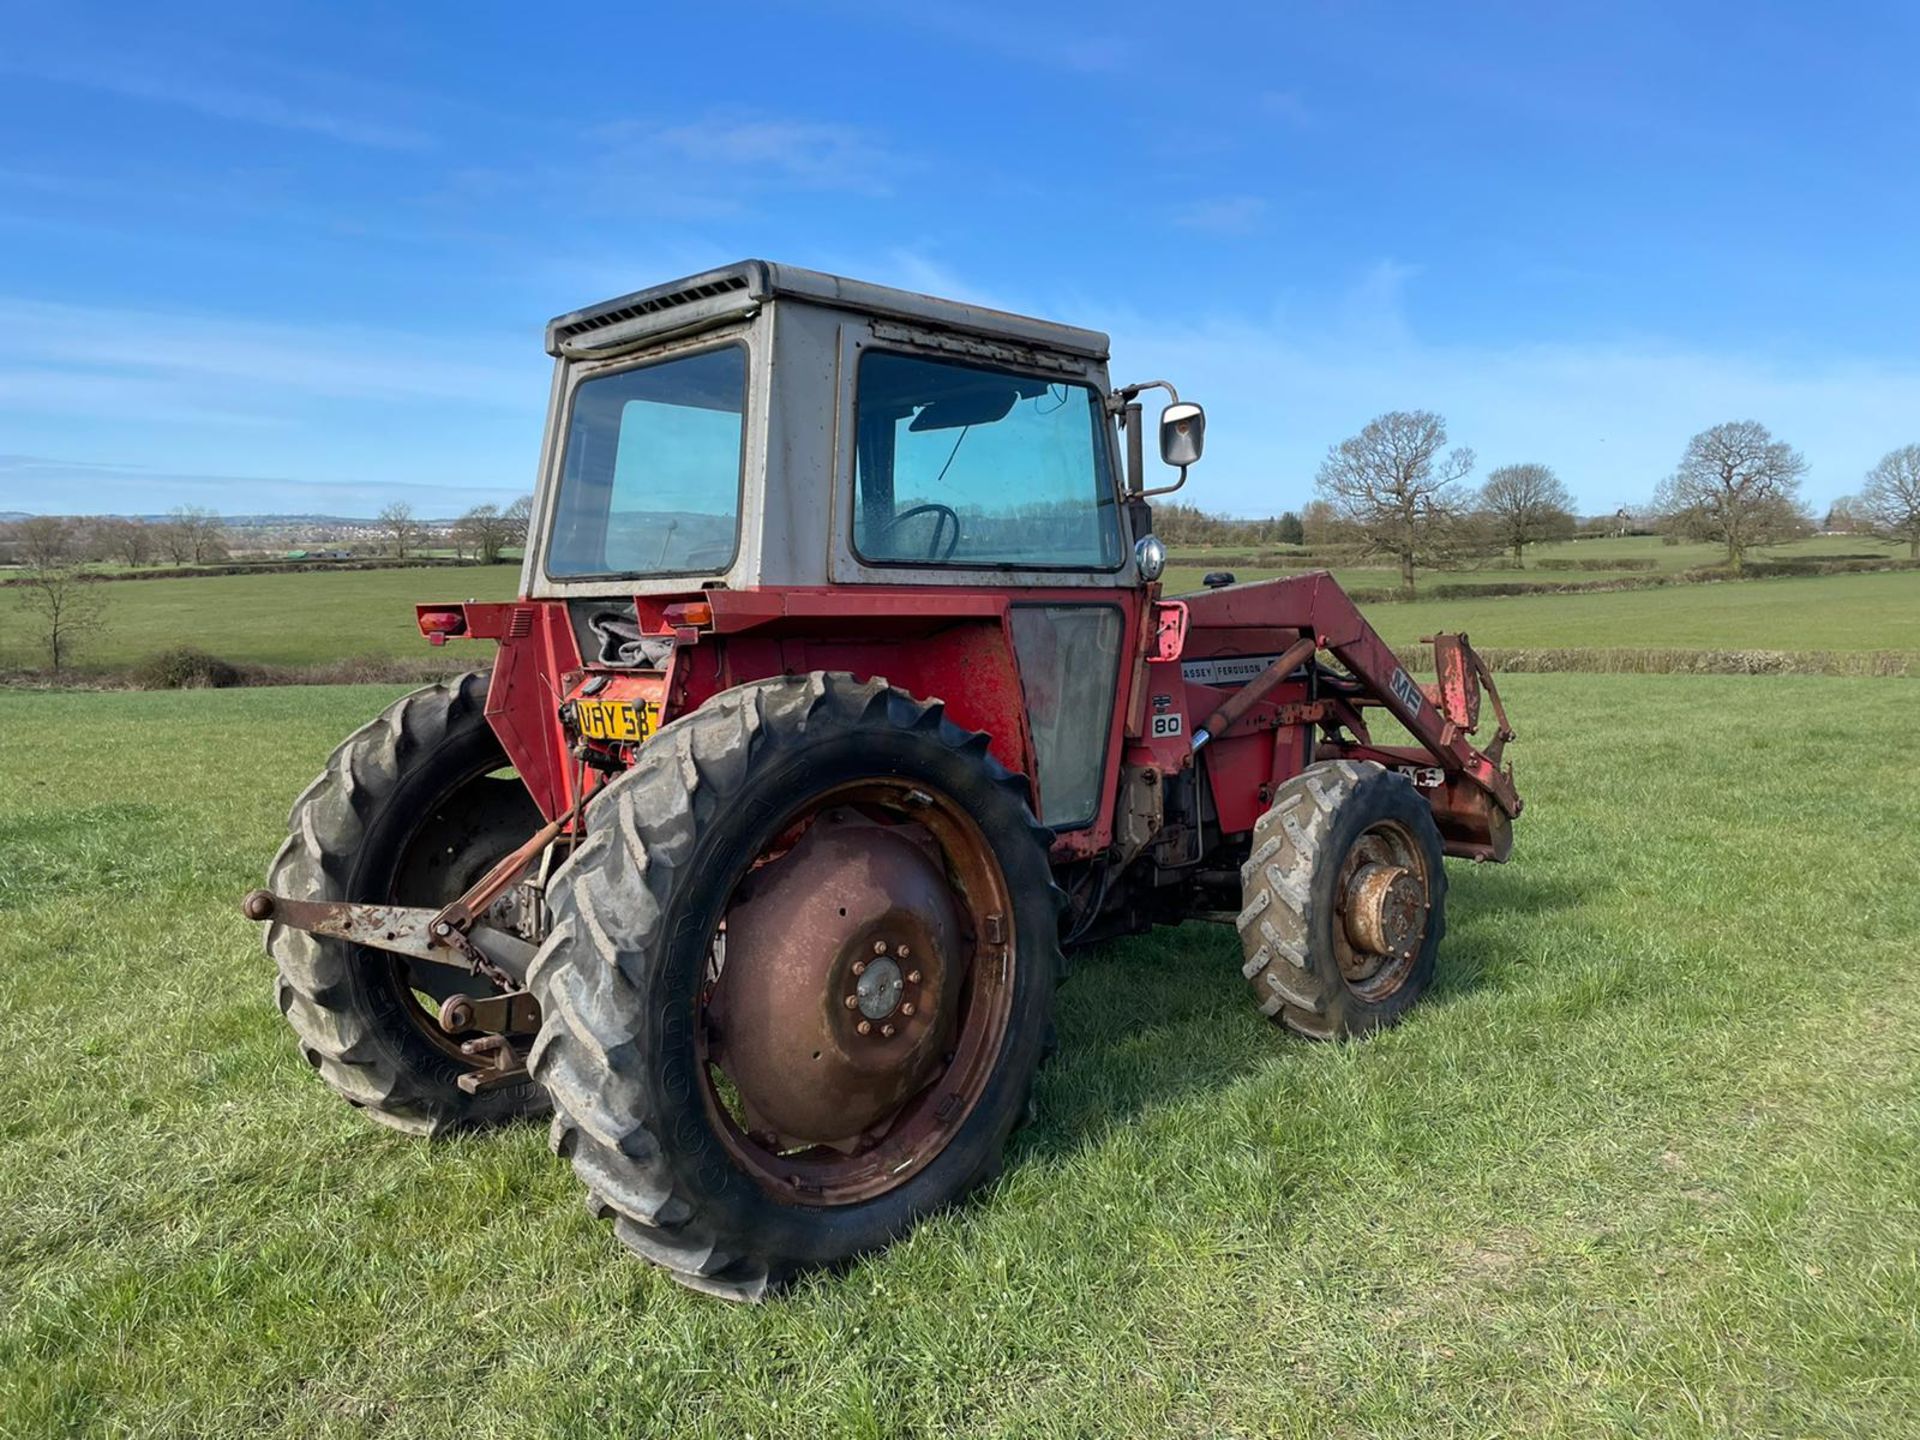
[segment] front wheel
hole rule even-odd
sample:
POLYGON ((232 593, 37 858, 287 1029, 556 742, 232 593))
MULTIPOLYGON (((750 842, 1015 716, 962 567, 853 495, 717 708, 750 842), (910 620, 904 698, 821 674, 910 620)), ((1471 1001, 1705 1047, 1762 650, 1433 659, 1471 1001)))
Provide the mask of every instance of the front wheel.
POLYGON ((1372 762, 1343 760, 1314 763, 1281 786, 1254 828, 1252 853, 1242 870, 1243 908, 1238 918, 1247 975, 1263 1014, 1312 1038, 1360 1037, 1396 1021, 1431 984, 1445 927, 1446 879, 1441 838, 1429 807, 1406 777, 1372 762))
POLYGON ((940 708, 873 681, 821 673, 740 686, 663 729, 588 808, 588 834, 550 888, 553 929, 529 973, 544 1019, 529 1065, 555 1102, 554 1141, 622 1242, 690 1286, 733 1299, 755 1299, 797 1272, 877 1249, 995 1174, 1046 1044, 1058 959, 1059 898, 1047 859, 1051 835, 1032 818, 1024 784, 989 757, 986 738, 948 723, 940 708))

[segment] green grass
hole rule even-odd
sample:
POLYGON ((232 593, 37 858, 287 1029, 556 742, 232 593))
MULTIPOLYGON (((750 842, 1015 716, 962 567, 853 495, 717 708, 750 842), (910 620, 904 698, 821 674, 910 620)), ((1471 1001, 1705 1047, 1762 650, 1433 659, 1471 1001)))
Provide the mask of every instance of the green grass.
MULTIPOLYGON (((1528 547, 1525 567, 1515 567, 1508 558, 1477 568, 1420 571, 1416 581, 1422 589, 1444 584, 1573 583, 1647 576, 1646 561, 1658 572, 1671 572, 1725 565, 1725 549, 1709 544, 1692 543, 1668 545, 1656 536, 1628 536, 1552 543, 1528 547), (1541 561, 1638 562, 1568 570, 1538 567, 1541 561)), ((1845 556, 1906 559, 1906 546, 1865 536, 1821 535, 1748 552, 1754 561, 1829 560, 1845 556)), ((1165 579, 1170 592, 1198 588, 1206 572, 1226 567, 1243 581, 1296 569, 1300 561, 1268 564, 1229 563, 1206 559, 1209 547, 1179 547, 1174 553, 1165 579)), ((1365 592, 1399 588, 1398 569, 1380 564, 1334 566, 1333 573, 1344 587, 1365 592)), ((1245 556, 1251 547, 1215 547, 1218 554, 1245 556)), ((1288 547, 1260 547, 1262 554, 1283 555, 1288 547)))
POLYGON ((1195 926, 1106 948, 1083 960, 1060 996, 1062 1050, 998 1186, 889 1252, 753 1310, 686 1293, 616 1247, 534 1125, 432 1145, 382 1132, 339 1103, 304 1066, 269 997, 269 967, 234 904, 271 857, 287 806, 336 741, 392 693, 348 688, 144 695, 0 695, 0 1319, 0 1434, 1283 1435, 1893 1436, 1920 1433, 1920 1054, 1910 686, 1890 681, 1517 675, 1508 682, 1526 812, 1511 866, 1455 867, 1440 986, 1401 1028, 1359 1046, 1314 1046, 1274 1031, 1249 1004, 1231 930, 1195 926))
MULTIPOLYGON (((1468 628, 1486 645, 1852 650, 1920 649, 1920 573, 1902 572, 1679 587, 1619 593, 1380 603, 1367 610, 1394 643, 1409 643, 1437 627, 1468 628)), ((78 669, 96 672, 120 671, 172 646, 191 644, 234 663, 294 667, 351 659, 429 656, 414 624, 414 604, 437 599, 511 599, 519 584, 516 564, 442 572, 419 569, 287 573, 117 582, 100 587, 107 604, 105 629, 79 651, 78 669)), ((1606 575, 1527 568, 1426 573, 1421 584, 1595 580, 1606 575)), ((0 590, 0 670, 35 666, 15 591, 0 590)), ((1697 564, 1690 547, 1666 547, 1644 536, 1540 548, 1540 552, 1665 558, 1676 553, 1697 564)), ((1852 537, 1819 537, 1776 552, 1815 556, 1888 548, 1852 537)), ((1380 568, 1340 567, 1333 574, 1349 590, 1390 589, 1398 577, 1380 568)), ((1198 589, 1206 566, 1174 565, 1166 573, 1164 587, 1170 595, 1198 589)), ((1242 581, 1263 577, 1270 569, 1238 564, 1231 567, 1242 581)))
MULTIPOLYGON (((1624 536, 1560 542, 1527 548, 1528 564, 1537 559, 1562 558, 1594 560, 1633 559, 1654 560, 1660 569, 1672 571, 1725 564, 1725 546, 1695 542, 1667 545, 1657 536, 1624 536)), ((1906 546, 1868 536, 1840 535, 1817 535, 1784 544, 1757 548, 1749 553, 1756 560, 1825 559, 1852 555, 1906 558, 1906 546)))
MULTIPOLYGON (((1410 645, 1438 629, 1467 630, 1478 644, 1503 647, 1672 648, 1802 650, 1920 650, 1920 570, 1670 586, 1652 589, 1572 594, 1377 602, 1362 608, 1389 643, 1410 645)), ((1168 570, 1168 594, 1197 587, 1197 578, 1168 570)), ((1335 578, 1351 589, 1364 583, 1364 575, 1336 570, 1335 578)))
POLYGON ((1805 650, 1920 650, 1920 571, 1890 572, 1685 585, 1646 590, 1560 595, 1477 598, 1381 604, 1366 607, 1369 618, 1391 644, 1410 644, 1438 629, 1467 630, 1479 644, 1508 647, 1592 647, 1805 650))
MULTIPOLYGON (((439 572, 423 569, 300 572, 125 581, 100 586, 107 603, 104 630, 80 651, 80 669, 104 669, 132 664, 173 646, 190 644, 233 662, 286 665, 316 664, 348 657, 425 654, 413 605, 438 600, 505 600, 518 593, 519 566, 503 564, 439 572)), ((0 632, 0 663, 30 664, 21 634, 0 632)), ((0 591, 0 609, 17 603, 11 591, 0 591)), ((9 614, 7 630, 17 632, 21 623, 9 614)))

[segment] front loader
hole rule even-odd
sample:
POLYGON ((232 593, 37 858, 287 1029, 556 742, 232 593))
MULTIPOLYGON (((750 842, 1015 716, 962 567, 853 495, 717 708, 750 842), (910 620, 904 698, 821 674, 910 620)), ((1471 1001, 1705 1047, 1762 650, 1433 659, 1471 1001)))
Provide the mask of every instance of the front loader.
POLYGON ((557 362, 519 600, 421 605, 418 626, 432 643, 491 646, 471 674, 410 694, 343 743, 296 805, 266 886, 244 905, 263 924, 300 1051, 334 1089, 378 1122, 424 1135, 551 1110, 553 1144, 628 1246, 687 1284, 737 1299, 883 1245, 995 1173, 1051 1040, 1053 993, 1069 951, 1157 924, 1235 922, 1260 1010, 1290 1030, 1317 1038, 1360 1036, 1397 1019, 1431 982, 1444 928, 1445 856, 1503 862, 1521 805, 1501 753, 1513 735, 1487 669, 1461 635, 1432 637, 1437 682, 1416 682, 1324 571, 1163 597, 1150 497, 1179 484, 1201 456, 1204 414, 1174 395, 1159 424, 1160 454, 1180 480, 1148 484, 1141 396, 1164 382, 1111 388, 1105 335, 783 266, 748 262, 620 298, 553 321, 546 346, 557 362))

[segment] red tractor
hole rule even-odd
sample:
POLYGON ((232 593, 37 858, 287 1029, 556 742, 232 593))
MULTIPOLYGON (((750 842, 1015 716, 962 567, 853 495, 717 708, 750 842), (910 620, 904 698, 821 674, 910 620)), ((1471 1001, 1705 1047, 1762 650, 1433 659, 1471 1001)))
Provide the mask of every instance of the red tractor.
MULTIPOLYGON (((1163 595, 1148 488, 1140 394, 1165 382, 1109 388, 1105 335, 787 267, 750 261, 564 315, 546 333, 556 372, 519 601, 420 606, 427 640, 495 643, 491 666, 405 697, 343 743, 291 812, 291 835, 244 911, 264 923, 282 1008, 321 1078, 382 1124, 426 1135, 552 1109, 552 1138, 624 1243, 700 1290, 749 1299, 803 1270, 873 1250, 993 1175, 1047 1048, 1064 951, 1163 922, 1235 919, 1255 1000, 1272 1019, 1308 1037, 1361 1036, 1398 1018, 1430 984, 1444 927, 1444 855, 1504 861, 1521 804, 1500 754, 1511 735, 1496 693, 1487 748, 1472 745, 1490 675, 1462 636, 1433 636, 1437 684, 1417 684, 1327 573, 1163 595)), ((1203 450, 1204 414, 1173 396, 1158 424, 1162 458, 1184 475, 1203 450)))

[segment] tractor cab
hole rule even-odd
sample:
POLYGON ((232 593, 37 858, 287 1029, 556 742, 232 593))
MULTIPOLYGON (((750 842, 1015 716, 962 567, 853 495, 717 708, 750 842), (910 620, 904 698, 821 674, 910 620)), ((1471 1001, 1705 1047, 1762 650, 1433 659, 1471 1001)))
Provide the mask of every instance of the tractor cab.
MULTIPOLYGON (((1164 558, 1140 499, 1137 389, 1110 394, 1105 334, 790 267, 750 261, 599 304, 552 321, 545 337, 556 368, 518 606, 422 607, 422 629, 506 639, 489 704, 532 791, 550 817, 570 806, 579 790, 552 757, 570 751, 611 773, 660 722, 755 669, 829 666, 904 678, 916 693, 938 694, 993 733, 996 753, 1038 786, 1042 817, 1076 847, 1099 849, 1111 831, 1099 797, 1119 744, 1122 662, 1164 558), (1129 487, 1120 457, 1131 451, 1135 480, 1129 487)), ((1199 408, 1170 408, 1162 448, 1181 467, 1199 455, 1199 408)))
POLYGON ((528 597, 569 599, 799 586, 1045 586, 1110 590, 1139 584, 1110 408, 1105 334, 755 260, 617 299, 552 321, 546 343, 557 364, 523 590, 528 597))

